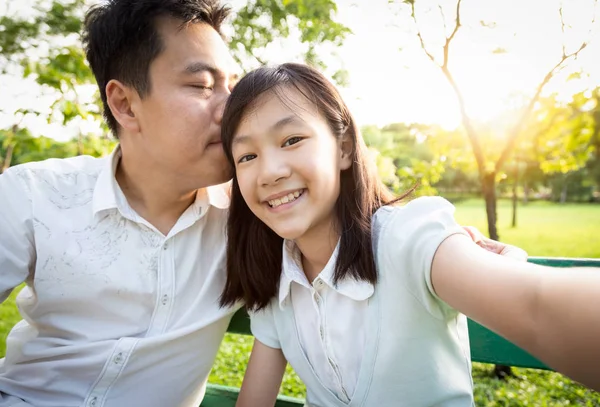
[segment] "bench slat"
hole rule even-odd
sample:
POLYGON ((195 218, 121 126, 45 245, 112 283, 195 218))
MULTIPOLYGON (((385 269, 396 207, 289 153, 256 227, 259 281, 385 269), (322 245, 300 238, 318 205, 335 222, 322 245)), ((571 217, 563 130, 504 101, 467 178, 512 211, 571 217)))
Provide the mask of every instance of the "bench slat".
MULTIPOLYGON (((205 395, 200 407, 234 407, 238 396, 239 390, 238 388, 209 384, 207 387, 205 395)), ((303 406, 304 402, 301 400, 284 396, 279 396, 275 407, 298 407, 303 406)))

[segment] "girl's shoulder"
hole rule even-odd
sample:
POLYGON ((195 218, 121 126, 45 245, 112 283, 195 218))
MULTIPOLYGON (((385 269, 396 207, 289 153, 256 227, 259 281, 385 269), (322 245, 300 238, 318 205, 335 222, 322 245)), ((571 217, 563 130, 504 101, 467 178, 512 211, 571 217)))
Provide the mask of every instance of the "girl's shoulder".
POLYGON ((397 226, 411 224, 416 225, 420 224, 428 219, 433 220, 437 216, 445 214, 449 215, 453 218, 455 207, 450 202, 443 198, 438 196, 425 196, 414 199, 403 205, 395 205, 383 206, 376 211, 372 222, 374 229, 382 230, 388 223, 393 223, 397 226))
POLYGON ((397 290, 400 285, 408 290, 434 317, 441 319, 455 315, 455 311, 448 307, 434 292, 430 273, 435 253, 442 242, 452 234, 467 234, 456 222, 454 218, 454 206, 444 198, 438 197, 423 197, 415 199, 403 206, 385 206, 376 212, 373 224, 373 241, 378 267, 379 274, 386 280, 387 284, 383 284, 388 290, 397 290))

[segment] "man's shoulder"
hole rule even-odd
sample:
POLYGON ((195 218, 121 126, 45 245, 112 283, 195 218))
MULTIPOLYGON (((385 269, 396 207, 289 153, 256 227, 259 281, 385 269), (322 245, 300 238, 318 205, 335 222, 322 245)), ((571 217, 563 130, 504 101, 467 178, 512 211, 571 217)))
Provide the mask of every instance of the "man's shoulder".
POLYGON ((98 173, 103 167, 108 157, 104 157, 98 158, 84 155, 67 158, 51 158, 41 161, 27 163, 16 166, 16 169, 20 167, 22 171, 41 172, 56 173, 56 174, 77 172, 78 171, 85 173, 97 171, 98 173))
POLYGON ((105 166, 108 157, 97 158, 83 155, 74 157, 61 159, 52 158, 36 162, 31 162, 17 165, 9 168, 5 173, 7 175, 19 176, 23 178, 32 178, 36 180, 44 180, 71 175, 71 176, 79 174, 96 178, 105 166))
POLYGON ((89 156, 79 156, 65 159, 48 159, 43 161, 20 164, 9 168, 0 176, 3 180, 1 184, 15 188, 24 188, 31 195, 45 194, 50 192, 59 193, 65 193, 70 192, 75 194, 79 191, 93 189, 100 173, 107 164, 109 157, 97 158, 89 156))

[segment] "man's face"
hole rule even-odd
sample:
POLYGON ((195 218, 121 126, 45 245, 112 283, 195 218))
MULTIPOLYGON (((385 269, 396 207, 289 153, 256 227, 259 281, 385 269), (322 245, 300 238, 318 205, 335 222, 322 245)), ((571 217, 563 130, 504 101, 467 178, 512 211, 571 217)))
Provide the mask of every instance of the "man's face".
POLYGON ((238 76, 233 73, 234 64, 226 45, 217 32, 209 25, 200 23, 181 26, 181 21, 166 18, 158 21, 157 25, 163 44, 163 50, 149 67, 150 93, 138 102, 136 117, 140 126, 140 133, 134 136, 133 145, 137 155, 160 167, 162 172, 173 178, 173 182, 185 188, 195 189, 224 182, 231 178, 231 171, 220 142, 220 130, 223 107, 238 76))

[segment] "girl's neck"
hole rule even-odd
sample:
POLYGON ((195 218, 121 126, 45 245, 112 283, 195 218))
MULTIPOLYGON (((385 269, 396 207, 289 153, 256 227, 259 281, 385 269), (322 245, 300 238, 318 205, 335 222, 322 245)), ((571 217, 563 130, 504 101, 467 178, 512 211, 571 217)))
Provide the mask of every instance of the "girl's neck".
POLYGON ((336 247, 340 237, 339 233, 335 232, 333 227, 329 226, 323 230, 315 231, 309 235, 303 236, 295 241, 302 255, 302 264, 304 272, 309 282, 312 282, 326 266, 336 247))

